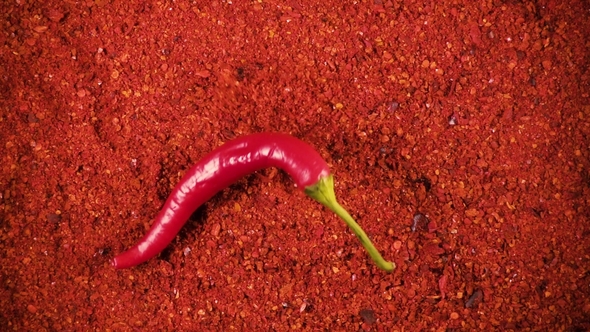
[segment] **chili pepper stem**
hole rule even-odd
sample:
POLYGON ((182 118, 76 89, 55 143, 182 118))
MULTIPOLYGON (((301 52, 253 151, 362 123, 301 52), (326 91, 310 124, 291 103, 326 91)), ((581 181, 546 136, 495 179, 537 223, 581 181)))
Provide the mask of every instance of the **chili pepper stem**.
POLYGON ((384 260, 380 253, 374 246, 364 231, 341 205, 337 201, 335 195, 333 183, 333 175, 330 175, 319 178, 321 179, 315 184, 305 188, 305 193, 312 198, 331 210, 341 218, 350 228, 357 237, 377 266, 383 270, 390 272, 395 268, 395 263, 384 260))

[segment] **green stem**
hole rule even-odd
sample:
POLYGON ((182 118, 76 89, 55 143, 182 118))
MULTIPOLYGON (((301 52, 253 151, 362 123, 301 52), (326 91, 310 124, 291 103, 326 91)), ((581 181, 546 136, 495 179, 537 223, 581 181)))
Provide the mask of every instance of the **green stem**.
POLYGON ((341 205, 337 202, 334 191, 333 184, 333 177, 330 173, 330 175, 323 177, 315 184, 305 188, 305 193, 312 198, 316 200, 337 214, 350 228, 357 237, 377 266, 383 270, 390 272, 395 268, 395 263, 384 260, 380 253, 374 246, 364 231, 341 205))

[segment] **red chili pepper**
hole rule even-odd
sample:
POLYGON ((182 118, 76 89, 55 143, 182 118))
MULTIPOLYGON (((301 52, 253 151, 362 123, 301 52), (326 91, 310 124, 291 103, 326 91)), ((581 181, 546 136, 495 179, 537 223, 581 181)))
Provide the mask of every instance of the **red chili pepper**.
POLYGON ((255 171, 269 167, 277 167, 286 171, 293 179, 298 187, 304 190, 307 195, 318 201, 341 217, 356 235, 378 267, 389 272, 395 268, 394 263, 385 261, 362 229, 336 200, 333 188, 333 178, 326 163, 311 146, 289 135, 276 133, 260 133, 241 137, 227 143, 208 154, 188 171, 174 189, 168 198, 148 233, 132 248, 116 256, 111 263, 117 269, 128 268, 144 262, 160 253, 173 239, 195 210, 218 192, 235 182, 242 177, 255 171))

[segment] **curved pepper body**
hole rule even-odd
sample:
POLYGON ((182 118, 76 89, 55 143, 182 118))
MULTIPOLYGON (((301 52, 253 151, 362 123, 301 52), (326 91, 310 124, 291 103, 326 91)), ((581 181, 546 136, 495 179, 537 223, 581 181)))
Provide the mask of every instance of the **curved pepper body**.
POLYGON ((228 142, 207 155, 191 168, 187 172, 171 193, 147 234, 136 244, 130 249, 116 256, 111 262, 114 267, 119 269, 131 267, 146 261, 161 252, 175 237, 194 211, 217 193, 235 182, 244 176, 261 169, 269 167, 275 167, 285 170, 293 179, 298 187, 302 190, 317 183, 320 179, 329 176, 329 167, 319 154, 309 145, 289 135, 276 133, 260 133, 241 137, 228 142))

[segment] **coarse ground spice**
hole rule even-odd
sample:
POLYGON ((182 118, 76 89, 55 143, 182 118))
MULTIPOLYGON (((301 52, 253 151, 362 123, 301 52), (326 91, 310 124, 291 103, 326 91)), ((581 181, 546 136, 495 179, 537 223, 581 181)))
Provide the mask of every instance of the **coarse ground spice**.
POLYGON ((16 1, 1 3, 0 64, 0 329, 19 331, 229 331, 233 330, 428 331, 478 330, 531 331, 590 331, 590 141, 589 3, 585 1, 410 1, 270 1, 16 1), (336 172, 336 194, 386 257, 399 266, 391 275, 377 270, 344 223, 298 191, 285 173, 271 168, 246 177, 202 206, 164 254, 136 268, 117 271, 107 261, 140 238, 185 170, 212 149, 237 136, 266 130, 290 133, 315 147, 336 172))

